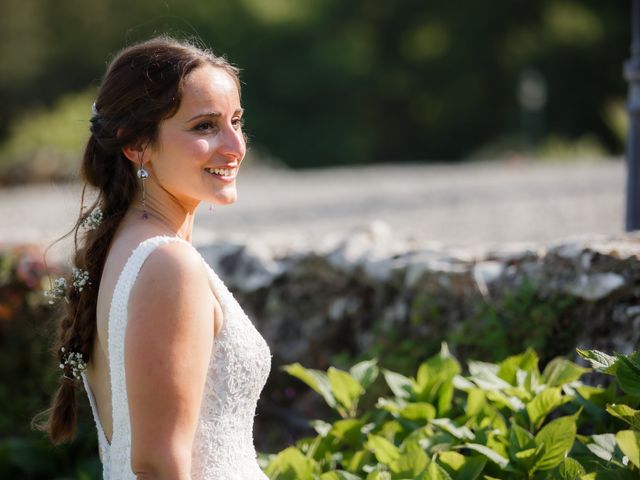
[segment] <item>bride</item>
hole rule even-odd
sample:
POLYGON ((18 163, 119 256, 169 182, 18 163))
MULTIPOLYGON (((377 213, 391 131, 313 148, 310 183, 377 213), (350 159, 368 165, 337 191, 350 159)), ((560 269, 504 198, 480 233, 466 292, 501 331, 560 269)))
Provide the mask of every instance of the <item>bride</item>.
POLYGON ((60 324, 57 349, 62 372, 61 383, 52 403, 47 429, 54 444, 73 439, 76 420, 75 388, 83 384, 90 402, 97 427, 104 478, 113 480, 130 479, 266 479, 257 463, 252 430, 257 400, 269 374, 271 357, 267 345, 224 284, 190 243, 195 211, 200 202, 222 205, 233 203, 237 197, 235 181, 246 150, 238 70, 224 59, 192 44, 167 37, 160 37, 123 49, 111 63, 102 82, 91 119, 91 131, 82 162, 82 177, 99 192, 95 203, 81 214, 75 228, 77 243, 72 276, 56 281, 48 296, 66 299, 66 314, 60 324))

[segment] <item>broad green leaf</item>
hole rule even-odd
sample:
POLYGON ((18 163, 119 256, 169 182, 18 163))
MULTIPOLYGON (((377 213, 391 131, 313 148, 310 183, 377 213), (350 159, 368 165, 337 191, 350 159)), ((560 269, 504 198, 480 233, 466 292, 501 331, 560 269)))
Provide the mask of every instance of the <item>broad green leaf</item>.
POLYGON ((352 367, 348 372, 359 382, 363 389, 367 389, 376 379, 379 373, 379 369, 377 365, 377 359, 373 359, 371 360, 363 361, 358 363, 352 367))
POLYGON ((571 449, 575 440, 576 432, 576 414, 559 418, 552 421, 543 427, 534 438, 536 445, 544 445, 544 453, 535 466, 535 470, 549 470, 559 465, 571 449))
POLYGON ((593 435, 588 438, 592 441, 585 445, 591 452, 599 458, 608 462, 612 460, 614 456, 616 448, 616 440, 614 434, 600 434, 598 435, 593 435))
POLYGON ((316 469, 316 464, 312 459, 308 458, 295 447, 289 447, 277 454, 275 458, 270 462, 264 472, 271 478, 277 478, 280 480, 294 480, 308 478, 312 478, 312 475, 316 469))
POLYGON ((453 380, 449 379, 441 384, 438 391, 437 410, 439 416, 445 416, 449 414, 451 407, 453 399, 454 391, 453 380))
POLYGON ((612 415, 621 419, 626 422, 630 425, 636 430, 640 430, 640 410, 636 410, 626 405, 622 404, 612 404, 606 406, 606 411, 612 415))
POLYGON ((471 440, 475 439, 475 435, 468 427, 464 426, 457 427, 450 418, 440 418, 438 419, 434 419, 430 421, 430 424, 436 425, 438 427, 460 440, 471 440))
POLYGON ((552 476, 550 480, 574 480, 578 479, 582 475, 586 473, 584 467, 576 460, 567 456, 556 468, 552 473, 552 476))
POLYGON ((416 391, 419 392, 423 400, 431 401, 436 389, 442 384, 453 379, 453 377, 461 372, 461 368, 458 362, 450 353, 447 345, 443 342, 439 353, 421 364, 418 370, 416 378, 416 391))
POLYGON ((538 355, 531 349, 527 349, 524 353, 511 356, 504 360, 498 364, 499 368, 497 374, 500 378, 512 385, 516 385, 516 373, 519 370, 529 373, 538 373, 538 355))
POLYGON ((404 407, 399 410, 399 415, 409 420, 422 420, 426 421, 434 419, 436 416, 436 410, 434 406, 428 403, 424 402, 417 402, 413 403, 409 403, 404 407))
POLYGON ((501 455, 490 448, 484 445, 472 443, 465 443, 464 447, 475 451, 486 457, 488 459, 499 466, 503 469, 509 464, 509 460, 501 455))
POLYGON ((547 415, 555 409, 571 400, 568 396, 563 396, 560 387, 552 387, 544 390, 526 405, 526 411, 529 417, 531 424, 533 430, 538 430, 544 421, 547 415))
POLYGON ((347 469, 351 472, 360 472, 365 464, 367 464, 372 455, 369 451, 363 450, 359 450, 354 452, 350 458, 346 457, 345 460, 345 465, 347 469))
POLYGON ((373 471, 367 475, 366 480, 391 480, 392 478, 390 473, 386 471, 375 470, 373 471))
POLYGON ((584 359, 590 362, 594 369, 602 373, 615 374, 617 361, 615 356, 612 356, 597 350, 588 350, 576 349, 577 353, 584 359))
POLYGON ((619 431, 616 435, 617 444, 624 454, 637 468, 640 468, 640 432, 631 430, 625 430, 623 431, 619 431))
POLYGON ((358 476, 343 470, 335 470, 337 471, 327 472, 320 476, 320 480, 361 480, 361 477, 358 476))
POLYGON ((442 465, 455 480, 474 480, 478 478, 482 472, 486 464, 487 459, 483 456, 474 456, 466 457, 454 451, 447 451, 445 452, 441 452, 438 456, 438 460, 442 465))
POLYGON ((517 448, 519 450, 532 447, 535 443, 533 435, 530 432, 513 422, 511 426, 510 433, 510 444, 517 448))
POLYGON ((621 356, 617 356, 618 360, 616 374, 620 386, 627 394, 635 396, 640 396, 640 365, 629 357, 621 356))
POLYGON ((328 370, 327 374, 335 399, 348 410, 353 413, 354 408, 360 396, 364 391, 361 385, 348 373, 330 366, 328 370))
POLYGON ((362 443, 364 437, 361 432, 363 425, 362 421, 354 419, 343 419, 334 422, 329 434, 353 447, 351 448, 359 447, 362 443))
POLYGON ((383 369, 383 375, 387 384, 395 396, 399 398, 406 399, 410 398, 412 396, 413 392, 412 384, 410 379, 398 373, 389 370, 383 369))
POLYGON ((485 390, 500 390, 511 387, 512 385, 499 377, 497 375, 499 368, 497 365, 485 362, 471 361, 468 364, 470 374, 469 379, 481 388, 485 390))
POLYGON ((472 417, 479 414, 482 411, 486 404, 486 398, 485 394, 481 389, 477 388, 472 388, 467 392, 468 394, 466 403, 464 407, 465 408, 465 412, 468 417, 472 417))
POLYGON ((282 366, 284 371, 297 378, 306 384, 311 388, 322 396, 327 404, 332 408, 336 408, 336 401, 334 396, 331 391, 331 386, 327 375, 322 371, 311 369, 307 369, 298 363, 282 366))
POLYGON ((367 440, 365 447, 373 453, 378 461, 383 464, 388 465, 399 458, 400 454, 398 447, 397 447, 383 437, 374 434, 370 434, 367 440))
POLYGON ((426 474, 423 478, 426 480, 452 480, 451 476, 446 472, 446 470, 439 465, 434 461, 432 461, 427 468, 426 474))
POLYGON ((321 420, 313 420, 309 423, 320 436, 324 437, 329 433, 332 428, 332 424, 329 423, 321 420))
POLYGON ((589 371, 589 369, 580 366, 566 359, 560 358, 554 358, 546 367, 542 376, 543 382, 552 387, 555 386, 559 386, 576 381, 585 373, 589 371))
POLYGON ((409 478, 414 478, 423 471, 429 462, 427 455, 422 447, 416 441, 406 442, 403 446, 402 452, 399 458, 389 464, 390 470, 398 476, 409 478))

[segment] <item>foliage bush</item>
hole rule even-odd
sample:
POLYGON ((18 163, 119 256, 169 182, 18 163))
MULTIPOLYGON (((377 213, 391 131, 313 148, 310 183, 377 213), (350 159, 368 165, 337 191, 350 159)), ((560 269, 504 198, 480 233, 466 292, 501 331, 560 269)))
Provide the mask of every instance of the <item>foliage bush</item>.
POLYGON ((76 441, 72 444, 54 448, 42 432, 33 430, 30 422, 36 413, 46 408, 57 383, 59 372, 55 369, 50 350, 56 314, 48 307, 42 293, 42 288, 49 288, 41 249, 33 246, 5 247, 0 250, 0 379, 0 478, 29 480, 76 479, 88 480, 99 477, 101 469, 97 453, 97 441, 94 427, 86 401, 79 401, 79 427, 76 441))
POLYGON ((287 365, 284 369, 317 392, 340 417, 332 423, 320 420, 311 422, 318 435, 299 440, 295 445, 265 459, 265 470, 271 479, 371 480, 420 479, 492 480, 527 479, 637 479, 640 472, 640 411, 636 410, 640 397, 640 354, 612 357, 596 351, 579 351, 598 371, 615 375, 621 390, 612 382, 607 388, 590 386, 580 380, 590 370, 558 356, 540 372, 537 354, 531 349, 497 363, 470 361, 465 376, 460 365, 444 343, 439 353, 421 364, 413 378, 379 368, 376 360, 359 362, 347 372, 330 367, 326 372, 305 368, 298 364, 287 365), (374 408, 358 413, 359 400, 381 372, 391 394, 380 398, 374 408))

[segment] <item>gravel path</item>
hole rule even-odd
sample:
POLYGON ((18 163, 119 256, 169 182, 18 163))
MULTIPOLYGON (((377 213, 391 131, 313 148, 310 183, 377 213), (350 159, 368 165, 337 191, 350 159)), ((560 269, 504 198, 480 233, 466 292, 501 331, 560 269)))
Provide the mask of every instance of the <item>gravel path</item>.
MULTIPOLYGON (((331 234, 364 227, 377 220, 387 223, 397 238, 439 242, 446 246, 461 247, 518 242, 546 243, 569 236, 595 234, 615 234, 624 231, 625 164, 622 159, 560 163, 496 162, 479 162, 463 164, 390 165, 309 170, 303 172, 252 167, 242 172, 238 180, 239 200, 235 205, 217 208, 211 213, 205 204, 199 209, 193 243, 201 244, 216 238, 259 237, 269 242, 287 244, 295 239, 312 240, 331 234)), ((64 233, 72 224, 79 208, 79 185, 42 185, 0 189, 0 241, 48 243, 64 233)))

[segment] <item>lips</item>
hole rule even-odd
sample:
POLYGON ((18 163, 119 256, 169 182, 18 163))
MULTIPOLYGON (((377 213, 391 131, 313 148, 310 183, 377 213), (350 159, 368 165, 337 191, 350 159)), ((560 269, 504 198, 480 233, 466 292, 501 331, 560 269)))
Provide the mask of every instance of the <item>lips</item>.
POLYGON ((210 167, 203 169, 207 172, 213 176, 217 177, 219 179, 227 181, 232 181, 236 176, 238 168, 234 166, 228 166, 226 167, 210 167))

